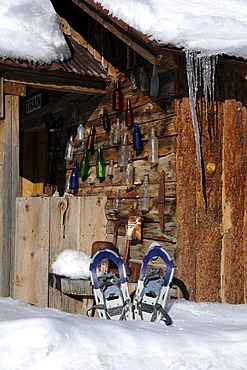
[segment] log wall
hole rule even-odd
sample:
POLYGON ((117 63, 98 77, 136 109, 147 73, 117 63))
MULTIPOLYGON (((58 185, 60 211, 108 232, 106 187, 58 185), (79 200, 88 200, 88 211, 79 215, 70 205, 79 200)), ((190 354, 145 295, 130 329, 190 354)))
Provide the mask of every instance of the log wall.
MULTIPOLYGON (((244 237, 246 233, 246 111, 246 80, 224 65, 220 64, 217 74, 216 97, 214 104, 206 119, 205 110, 205 103, 202 99, 198 100, 197 107, 199 114, 203 163, 203 172, 205 177, 204 188, 201 188, 199 173, 196 161, 194 136, 191 121, 188 97, 188 93, 184 89, 181 98, 176 101, 178 133, 177 150, 177 206, 178 241, 177 260, 179 275, 187 285, 190 291, 191 299, 199 301, 225 301, 231 303, 246 303, 246 283, 247 279, 246 270, 246 242, 244 237)), ((186 77, 181 75, 179 82, 186 81, 186 77)))

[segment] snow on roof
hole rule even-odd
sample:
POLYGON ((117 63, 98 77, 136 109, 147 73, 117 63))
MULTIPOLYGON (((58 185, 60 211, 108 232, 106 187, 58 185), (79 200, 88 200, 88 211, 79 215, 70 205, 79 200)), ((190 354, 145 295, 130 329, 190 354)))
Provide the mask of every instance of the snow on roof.
POLYGON ((69 58, 70 54, 69 49, 59 25, 54 8, 49 0, 1 0, 0 15, 0 57, 6 59, 6 58, 27 60, 31 62, 50 63, 54 61, 61 61, 69 58))
POLYGON ((201 0, 126 0, 93 0, 108 10, 110 14, 122 20, 135 29, 147 35, 152 39, 166 45, 171 44, 182 49, 199 51, 204 55, 227 54, 233 56, 247 58, 247 0, 241 0, 201 0))

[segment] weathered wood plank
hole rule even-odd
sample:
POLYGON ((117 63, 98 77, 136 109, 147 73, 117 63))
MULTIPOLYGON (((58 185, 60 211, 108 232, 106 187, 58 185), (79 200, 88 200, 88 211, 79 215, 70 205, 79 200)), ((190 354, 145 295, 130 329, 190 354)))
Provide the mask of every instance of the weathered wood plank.
POLYGON ((30 198, 17 198, 16 203, 16 233, 14 254, 13 263, 13 293, 12 291, 13 298, 22 300, 38 306, 48 306, 48 273, 49 251, 49 214, 50 198, 30 198))
POLYGON ((92 243, 96 240, 105 240, 106 236, 106 227, 105 208, 106 198, 103 194, 102 196, 80 197, 68 197, 64 198, 56 197, 51 197, 51 210, 50 223, 51 234, 50 238, 51 242, 50 251, 50 263, 54 262, 57 256, 65 249, 75 249, 91 255, 91 249, 92 243))
POLYGON ((15 200, 19 192, 19 102, 18 97, 6 95, 5 98, 5 119, 0 121, 0 142, 1 140, 0 151, 0 219, 2 227, 0 233, 0 295, 5 296, 9 296, 10 292, 10 288, 11 258, 13 245, 15 234, 15 200))

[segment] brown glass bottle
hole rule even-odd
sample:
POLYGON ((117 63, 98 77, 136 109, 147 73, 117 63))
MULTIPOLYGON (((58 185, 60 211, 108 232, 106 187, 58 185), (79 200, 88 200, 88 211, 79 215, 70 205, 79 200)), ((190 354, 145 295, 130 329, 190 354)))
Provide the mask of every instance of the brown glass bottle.
POLYGON ((86 148, 89 150, 90 154, 94 154, 95 151, 94 146, 95 135, 96 129, 95 131, 95 126, 92 126, 88 137, 87 140, 86 148))
POLYGON ((122 111, 123 109, 123 95, 121 89, 120 82, 118 81, 117 80, 115 89, 113 93, 113 110, 118 111, 122 111))
POLYGON ((110 118, 108 114, 108 112, 106 108, 104 108, 103 113, 102 119, 103 127, 106 132, 109 131, 111 131, 110 118))
POLYGON ((125 113, 125 124, 128 129, 132 129, 134 122, 133 112, 132 110, 131 101, 129 97, 127 100, 127 103, 125 113))

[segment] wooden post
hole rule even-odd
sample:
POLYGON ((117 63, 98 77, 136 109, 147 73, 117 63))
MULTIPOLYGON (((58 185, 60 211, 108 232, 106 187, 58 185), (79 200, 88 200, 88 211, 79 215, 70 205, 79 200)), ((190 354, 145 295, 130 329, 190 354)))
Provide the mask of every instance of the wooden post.
POLYGON ((0 296, 9 296, 10 292, 10 282, 11 260, 12 249, 15 229, 15 200, 19 192, 19 97, 15 96, 5 95, 5 119, 0 121, 0 194, 0 222, 1 226, 0 231, 0 296))

